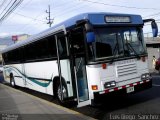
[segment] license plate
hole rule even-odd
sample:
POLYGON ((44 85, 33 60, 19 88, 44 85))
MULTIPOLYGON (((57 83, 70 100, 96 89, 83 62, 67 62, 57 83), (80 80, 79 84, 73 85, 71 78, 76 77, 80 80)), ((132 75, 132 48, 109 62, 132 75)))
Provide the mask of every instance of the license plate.
POLYGON ((133 87, 129 87, 125 90, 127 90, 127 94, 128 93, 134 92, 134 85, 133 87))

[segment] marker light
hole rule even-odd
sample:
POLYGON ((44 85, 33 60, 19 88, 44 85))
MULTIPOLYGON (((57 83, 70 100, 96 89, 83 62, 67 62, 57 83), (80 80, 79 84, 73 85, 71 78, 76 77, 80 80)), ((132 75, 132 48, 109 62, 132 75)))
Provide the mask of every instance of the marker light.
POLYGON ((107 68, 107 64, 103 63, 105 64, 102 64, 102 68, 105 69, 107 68))
POLYGON ((96 85, 92 85, 91 88, 92 86, 92 90, 98 90, 98 86, 96 85))

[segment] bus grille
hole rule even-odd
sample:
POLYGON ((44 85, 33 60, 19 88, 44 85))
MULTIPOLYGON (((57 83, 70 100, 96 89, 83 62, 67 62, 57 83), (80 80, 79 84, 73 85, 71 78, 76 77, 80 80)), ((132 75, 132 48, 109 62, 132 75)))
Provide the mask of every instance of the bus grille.
POLYGON ((125 64, 117 66, 117 71, 118 77, 127 76, 127 75, 136 74, 137 72, 137 68, 136 63, 132 63, 128 64, 124 65, 125 64))

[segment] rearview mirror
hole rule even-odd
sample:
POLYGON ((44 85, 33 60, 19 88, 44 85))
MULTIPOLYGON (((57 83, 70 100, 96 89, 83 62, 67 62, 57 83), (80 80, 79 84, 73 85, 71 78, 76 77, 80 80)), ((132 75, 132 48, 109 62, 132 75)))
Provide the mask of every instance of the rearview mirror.
POLYGON ((144 19, 143 21, 144 23, 149 22, 151 22, 152 31, 153 35, 153 37, 157 37, 158 33, 158 27, 154 19, 144 19))
POLYGON ((152 29, 153 37, 157 37, 158 33, 158 27, 155 21, 152 21, 151 24, 152 29))

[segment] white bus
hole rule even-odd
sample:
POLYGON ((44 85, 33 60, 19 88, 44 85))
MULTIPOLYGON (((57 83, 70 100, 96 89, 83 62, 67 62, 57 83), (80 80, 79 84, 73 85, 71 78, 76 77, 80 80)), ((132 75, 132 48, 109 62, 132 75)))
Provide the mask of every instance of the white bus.
POLYGON ((142 89, 146 89, 152 86, 151 78, 149 74, 147 53, 145 44, 144 43, 143 31, 142 29, 145 22, 151 22, 154 36, 157 36, 158 30, 155 20, 151 19, 142 20, 140 15, 121 14, 109 13, 84 13, 67 20, 45 31, 31 37, 24 41, 15 44, 5 49, 2 53, 4 69, 4 78, 6 82, 10 83, 11 86, 17 86, 24 87, 47 94, 56 96, 61 103, 66 103, 66 101, 71 100, 75 101, 78 107, 89 105, 95 102, 98 97, 105 95, 114 94, 120 92, 127 94, 132 92, 136 92, 142 89))

